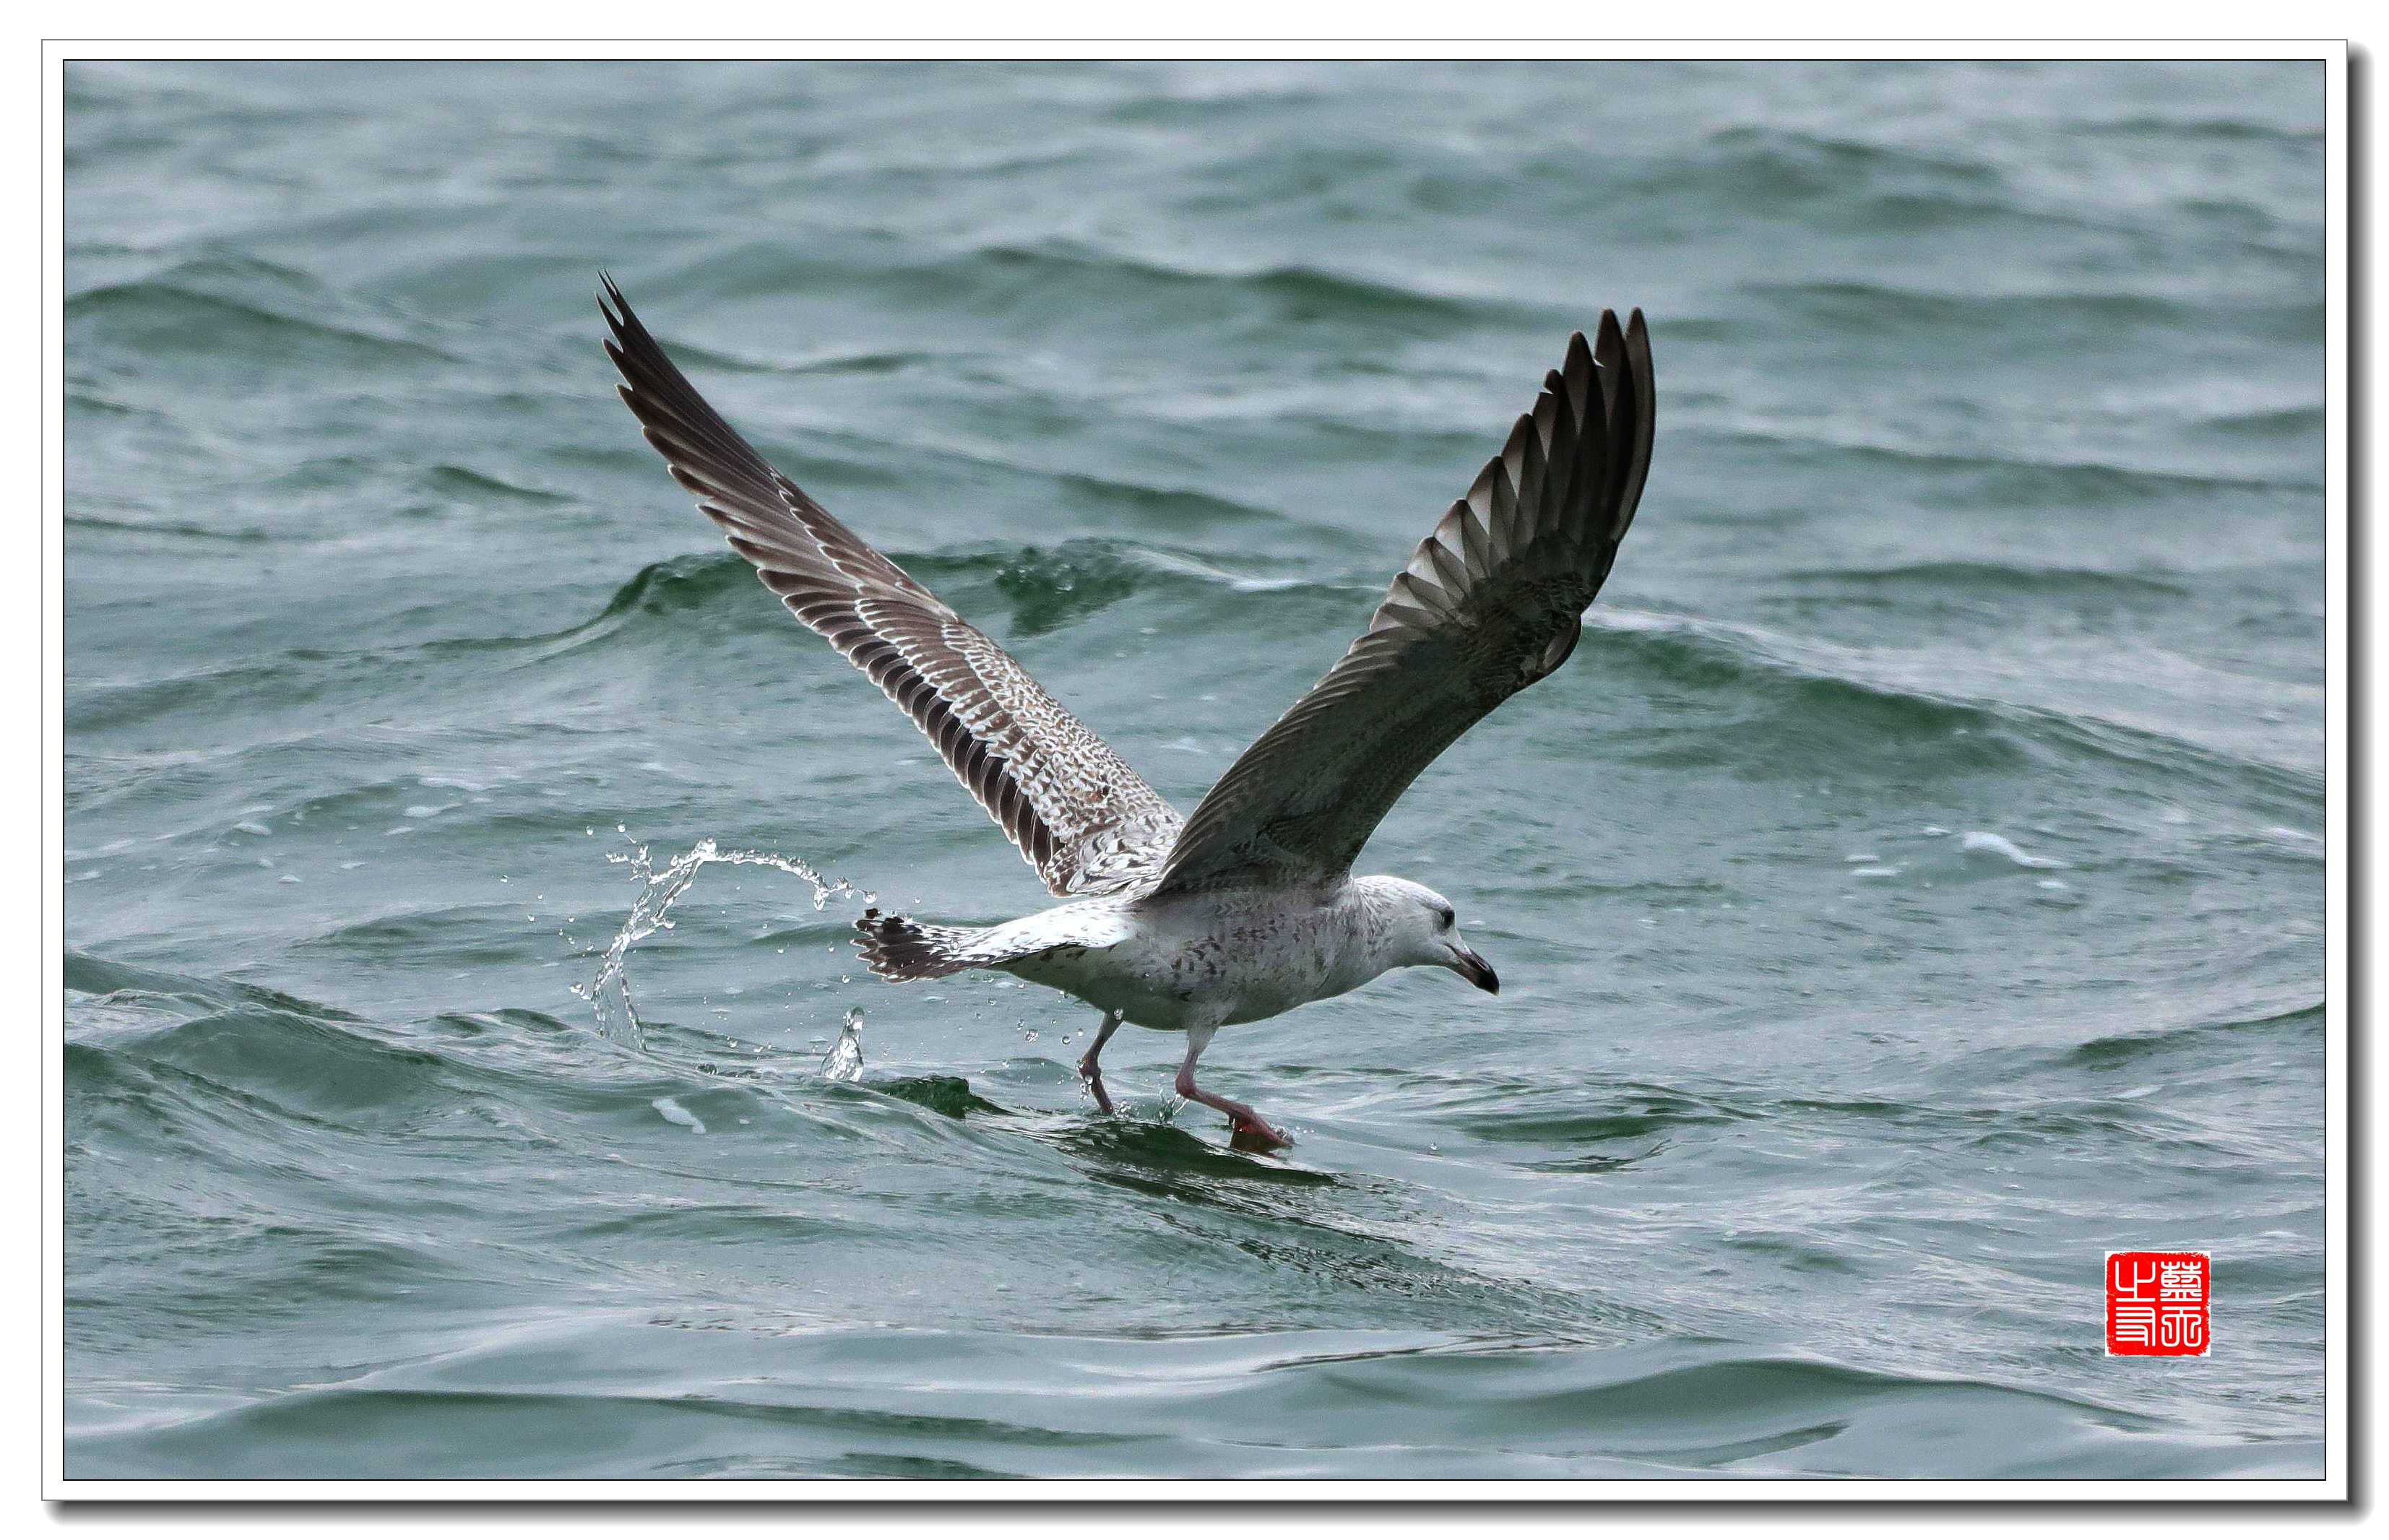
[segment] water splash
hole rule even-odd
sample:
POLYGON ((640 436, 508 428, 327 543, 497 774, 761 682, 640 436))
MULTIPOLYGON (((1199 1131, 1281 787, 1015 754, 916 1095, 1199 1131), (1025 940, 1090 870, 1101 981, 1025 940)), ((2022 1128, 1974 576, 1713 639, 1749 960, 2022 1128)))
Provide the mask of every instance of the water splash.
POLYGON ((823 1078, 835 1081, 855 1081, 860 1079, 862 1064, 860 1038, 860 1026, 863 1014, 860 1007, 850 1007, 846 1012, 839 1039, 824 1059, 820 1072, 823 1078))
MULTIPOLYGON (((802 861, 767 852, 721 849, 709 836, 657 872, 646 846, 641 843, 631 854, 608 853, 608 862, 629 865, 645 885, 623 925, 611 941, 597 975, 589 986, 572 986, 574 993, 593 1004, 601 1035, 619 1045, 634 1050, 645 1050, 644 1031, 630 999, 625 965, 630 948, 657 930, 673 926, 668 913, 707 864, 761 865, 798 876, 811 885, 813 909, 822 910, 833 897, 851 897, 867 906, 875 896, 841 879, 827 877, 802 861)), ((852 1034, 855 1013, 850 1012, 848 1031, 852 1034)))

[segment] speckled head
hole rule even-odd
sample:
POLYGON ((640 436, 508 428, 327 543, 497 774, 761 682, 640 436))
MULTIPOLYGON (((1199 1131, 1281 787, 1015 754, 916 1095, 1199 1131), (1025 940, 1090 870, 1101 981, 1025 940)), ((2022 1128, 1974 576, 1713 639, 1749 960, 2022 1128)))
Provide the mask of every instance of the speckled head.
POLYGON ((1386 927, 1380 944, 1388 959, 1386 966, 1437 966, 1450 969, 1489 994, 1499 994, 1499 977, 1490 963, 1459 937, 1455 908, 1447 898, 1420 884, 1391 876, 1359 878, 1355 885, 1365 887, 1372 906, 1382 917, 1386 927))

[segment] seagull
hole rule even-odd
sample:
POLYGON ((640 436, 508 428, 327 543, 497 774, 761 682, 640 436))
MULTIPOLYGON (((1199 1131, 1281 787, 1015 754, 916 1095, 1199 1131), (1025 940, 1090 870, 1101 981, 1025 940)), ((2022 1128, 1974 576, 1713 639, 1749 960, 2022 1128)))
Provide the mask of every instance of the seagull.
POLYGON ((930 924, 871 909, 856 924, 871 972, 901 982, 990 969, 1065 992, 1103 1013, 1079 1071, 1101 1111, 1112 1113, 1098 1058, 1121 1023, 1185 1035, 1176 1093, 1228 1114, 1232 1145, 1266 1152, 1293 1142, 1250 1106, 1200 1087, 1195 1066, 1218 1031, 1349 992, 1397 967, 1444 967, 1488 993, 1499 993, 1494 966, 1460 938, 1453 904, 1420 883, 1351 871, 1373 830, 1413 779, 1478 719, 1566 661, 1638 504, 1652 452, 1654 397, 1647 329, 1638 309, 1624 325, 1604 310, 1591 343, 1579 331, 1504 445, 1422 543, 1349 651, 1183 817, 1004 650, 777 471, 705 401, 642 325, 610 277, 600 276, 621 395, 674 476, 799 620, 818 631, 903 708, 1057 897, 1076 900, 990 927, 930 924))

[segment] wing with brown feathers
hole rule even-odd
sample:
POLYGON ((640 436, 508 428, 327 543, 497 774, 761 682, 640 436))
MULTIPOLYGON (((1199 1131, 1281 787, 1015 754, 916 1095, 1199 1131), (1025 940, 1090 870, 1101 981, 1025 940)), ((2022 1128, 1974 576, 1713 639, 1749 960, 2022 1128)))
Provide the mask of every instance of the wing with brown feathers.
POLYGON ((1012 656, 781 475, 707 402, 656 343, 610 279, 606 279, 607 350, 625 380, 620 392, 676 477, 798 618, 824 635, 903 708, 1057 895, 1108 895, 1149 882, 1182 824, 1180 815, 1090 729, 1049 694, 1012 656))

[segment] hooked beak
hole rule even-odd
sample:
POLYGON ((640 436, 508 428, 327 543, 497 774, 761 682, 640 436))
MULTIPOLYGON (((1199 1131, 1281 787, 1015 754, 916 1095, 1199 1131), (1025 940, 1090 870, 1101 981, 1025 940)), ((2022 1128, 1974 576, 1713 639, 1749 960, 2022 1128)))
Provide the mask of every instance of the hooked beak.
POLYGON ((1499 978, 1493 967, 1479 954, 1470 948, 1455 943, 1450 946, 1453 960, 1446 965, 1478 988, 1495 996, 1499 993, 1499 978))

